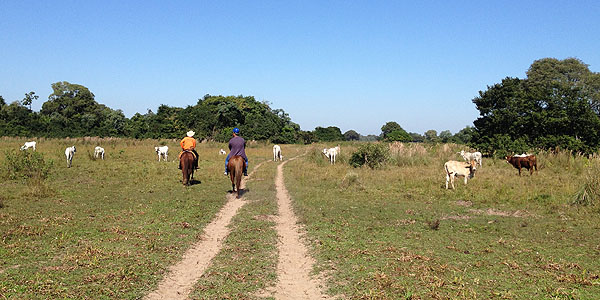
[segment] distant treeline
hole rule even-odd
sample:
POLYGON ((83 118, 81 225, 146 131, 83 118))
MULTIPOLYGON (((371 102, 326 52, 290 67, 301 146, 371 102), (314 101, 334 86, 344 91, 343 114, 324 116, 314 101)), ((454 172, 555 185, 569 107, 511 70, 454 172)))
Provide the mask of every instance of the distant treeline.
POLYGON ((196 138, 223 141, 231 137, 232 127, 239 127, 247 139, 256 140, 271 140, 278 143, 294 143, 299 141, 302 135, 298 124, 293 123, 287 113, 280 109, 271 109, 267 103, 256 101, 254 97, 234 96, 216 96, 206 95, 194 105, 183 108, 160 105, 156 113, 149 110, 144 114, 137 113, 130 118, 126 118, 121 110, 115 110, 97 102, 93 93, 87 88, 81 85, 64 82, 52 83, 53 92, 43 104, 39 112, 31 111, 31 103, 38 98, 33 92, 26 94, 24 99, 7 105, 4 99, 0 96, 0 135, 5 136, 77 137, 85 136, 147 138, 180 138, 189 130, 196 130, 196 138))
POLYGON ((145 138, 180 138, 189 130, 194 130, 198 138, 219 141, 229 140, 233 127, 239 127, 244 138, 251 140, 269 140, 275 143, 301 143, 347 141, 358 140, 362 141, 447 142, 466 144, 488 155, 502 155, 512 152, 524 152, 535 148, 546 149, 562 148, 585 153, 597 152, 600 145, 600 73, 591 72, 586 64, 575 58, 561 60, 546 58, 535 61, 530 67, 525 79, 507 77, 500 83, 489 86, 472 100, 481 115, 473 122, 474 127, 468 126, 454 134, 447 130, 438 133, 434 130, 428 130, 423 134, 406 132, 398 123, 391 121, 382 126, 380 135, 364 136, 353 130, 342 133, 338 126, 318 127, 311 131, 302 131, 282 109, 273 109, 265 102, 256 101, 253 96, 216 96, 206 95, 194 105, 183 108, 160 105, 156 113, 149 110, 144 114, 137 113, 130 118, 126 118, 121 110, 115 110, 96 102, 94 94, 82 85, 60 82, 52 84, 53 92, 43 104, 39 112, 31 111, 31 104, 39 98, 34 92, 27 93, 23 99, 9 104, 0 96, 0 136, 80 137, 85 136, 145 138))
MULTIPOLYGON (((194 105, 183 108, 160 105, 156 113, 149 110, 144 114, 137 113, 130 118, 126 118, 121 110, 115 110, 97 102, 93 93, 84 86, 63 81, 52 84, 53 92, 43 104, 40 111, 36 112, 31 109, 31 103, 39 98, 34 92, 27 93, 22 101, 15 101, 8 105, 0 95, 0 136, 79 137, 85 136, 145 138, 180 138, 189 130, 195 130, 197 138, 218 141, 228 141, 234 127, 239 127, 244 138, 251 140, 269 140, 275 143, 301 143, 345 141, 359 140, 372 141, 380 139, 406 141, 438 141, 437 133, 433 130, 424 136, 416 133, 407 134, 396 122, 388 122, 383 128, 390 128, 391 135, 384 131, 380 136, 373 135, 363 136, 352 129, 343 134, 339 128, 334 126, 316 128, 312 131, 301 131, 299 125, 291 121, 289 116, 283 109, 273 109, 265 102, 256 101, 253 96, 216 96, 206 95, 194 105), (395 136, 399 129, 404 135, 395 136)), ((441 132, 439 141, 450 141, 452 135, 449 131, 441 132)), ((459 139, 458 142, 467 142, 459 139)))

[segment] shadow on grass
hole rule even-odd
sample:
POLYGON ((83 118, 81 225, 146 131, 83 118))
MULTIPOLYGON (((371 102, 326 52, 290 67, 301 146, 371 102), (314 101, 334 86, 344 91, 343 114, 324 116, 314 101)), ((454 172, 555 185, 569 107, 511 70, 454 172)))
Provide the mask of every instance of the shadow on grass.
MULTIPOLYGON (((239 192, 239 197, 241 197, 245 194, 251 190, 247 188, 244 189, 240 189, 239 192)), ((230 194, 235 193, 233 190, 228 190, 229 195, 230 194)))

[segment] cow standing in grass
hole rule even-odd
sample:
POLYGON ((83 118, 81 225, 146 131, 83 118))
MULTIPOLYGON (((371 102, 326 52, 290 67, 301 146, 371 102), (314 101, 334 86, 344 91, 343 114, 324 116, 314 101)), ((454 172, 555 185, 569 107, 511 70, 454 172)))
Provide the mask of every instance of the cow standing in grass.
POLYGON ((534 167, 536 172, 537 170, 537 164, 535 155, 530 155, 524 156, 520 155, 518 156, 514 155, 516 156, 506 156, 506 159, 507 163, 511 164, 511 165, 519 170, 519 176, 521 176, 521 168, 525 168, 529 170, 531 175, 534 173, 534 167))
POLYGON ((276 161, 282 161, 283 159, 281 152, 281 149, 279 145, 274 145, 273 148, 273 160, 276 161))
POLYGON ((76 150, 75 146, 70 146, 72 147, 68 147, 65 149, 65 153, 67 162, 67 167, 69 168, 71 167, 74 154, 76 151, 76 150))
POLYGON ((94 157, 96 158, 101 157, 102 160, 104 160, 104 155, 105 151, 104 148, 100 147, 101 146, 96 146, 94 152, 94 157))
POLYGON ((164 145, 166 146, 156 147, 155 148, 155 152, 157 153, 158 157, 158 161, 160 162, 162 156, 164 159, 164 161, 167 161, 168 157, 168 146, 164 145))
POLYGON ((476 170, 476 163, 473 159, 469 162, 462 162, 451 160, 445 163, 444 167, 446 175, 446 189, 448 189, 448 184, 450 181, 452 189, 454 189, 454 181, 455 177, 460 177, 460 176, 464 177, 464 182, 466 186, 468 178, 473 178, 476 170))
POLYGON ((340 148, 341 147, 337 146, 336 147, 328 149, 323 149, 323 154, 330 160, 330 164, 335 164, 337 155, 340 153, 340 148))
POLYGON ((465 150, 461 150, 459 153, 463 158, 466 162, 471 162, 469 161, 473 160, 481 166, 482 166, 482 154, 479 152, 472 152, 474 153, 463 151, 465 150))

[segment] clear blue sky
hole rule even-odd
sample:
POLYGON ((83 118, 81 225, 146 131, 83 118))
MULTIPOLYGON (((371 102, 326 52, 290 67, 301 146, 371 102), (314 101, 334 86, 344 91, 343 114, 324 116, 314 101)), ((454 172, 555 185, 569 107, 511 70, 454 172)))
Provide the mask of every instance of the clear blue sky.
POLYGON ((303 130, 312 130, 317 126, 339 126, 343 132, 352 128, 362 134, 379 134, 381 126, 388 121, 397 121, 406 131, 422 133, 428 129, 457 131, 472 123, 479 115, 471 100, 482 90, 508 76, 523 78, 533 60, 548 57, 559 58, 576 57, 587 63, 594 72, 600 71, 600 1, 238 1, 38 1, 2 0, 0 4, 0 94, 8 101, 21 100, 27 92, 34 91, 41 97, 33 107, 37 111, 51 92, 51 83, 65 81, 86 86, 96 95, 96 100, 114 109, 121 109, 128 118, 136 112, 155 111, 160 104, 181 107, 194 104, 206 94, 255 96, 257 100, 270 102, 272 107, 284 109, 303 130))

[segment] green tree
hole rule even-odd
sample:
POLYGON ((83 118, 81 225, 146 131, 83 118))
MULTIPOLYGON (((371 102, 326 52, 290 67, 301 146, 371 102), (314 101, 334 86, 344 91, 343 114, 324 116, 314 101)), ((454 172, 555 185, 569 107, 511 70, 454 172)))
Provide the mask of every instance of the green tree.
POLYGON ((348 130, 343 134, 346 141, 358 141, 360 138, 360 134, 353 130, 348 130))
POLYGON ((459 144, 469 144, 472 140, 472 138, 475 133, 475 128, 471 126, 466 126, 468 127, 463 128, 452 137, 452 142, 459 144))
POLYGON ((528 147, 551 148, 558 147, 590 153, 596 150, 600 144, 600 119, 598 115, 598 108, 600 89, 598 73, 592 73, 582 61, 572 58, 561 60, 546 58, 534 62, 528 70, 526 79, 506 78, 500 83, 488 87, 487 91, 479 91, 479 97, 472 99, 481 115, 474 123, 476 130, 472 137, 472 142, 479 148, 491 154, 497 151, 506 152, 517 152, 516 148, 528 147))
POLYGON ((94 95, 84 86, 63 81, 52 84, 53 93, 49 96, 47 101, 42 105, 41 114, 48 117, 50 125, 49 132, 49 136, 81 136, 93 134, 100 125, 102 121, 102 112, 103 108, 95 101, 94 95))
POLYGON ((332 126, 326 128, 320 127, 316 127, 314 131, 314 134, 318 141, 328 142, 335 141, 341 141, 345 140, 344 136, 342 135, 341 131, 338 127, 332 126))
POLYGON ((40 97, 34 94, 36 93, 32 91, 33 92, 26 93, 24 98, 22 101, 23 106, 29 106, 30 111, 31 109, 32 103, 33 101, 38 99, 40 97))
POLYGON ((425 140, 425 136, 418 133, 414 133, 412 132, 408 134, 411 136, 411 141, 414 142, 424 142, 425 140))
POLYGON ((438 137, 437 132, 436 130, 427 130, 424 135, 425 137, 425 141, 431 143, 436 143, 440 142, 440 138, 438 137))
POLYGON ((384 141, 389 141, 389 142, 393 141, 408 142, 412 140, 412 138, 398 123, 391 121, 382 126, 381 131, 382 131, 381 136, 384 141))
POLYGON ((446 143, 451 142, 452 134, 449 130, 445 130, 440 132, 439 137, 442 143, 446 143))

